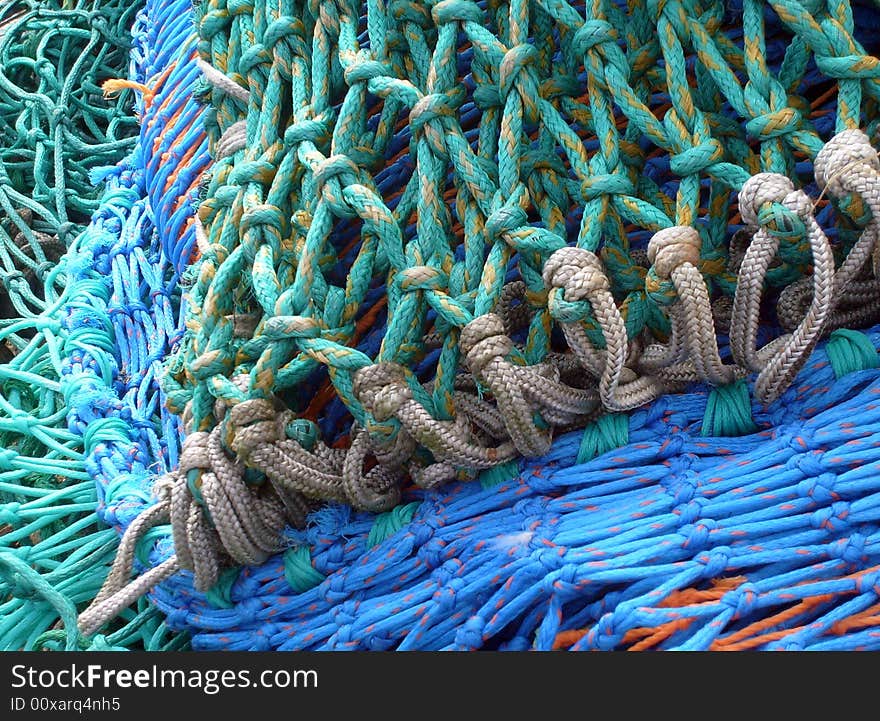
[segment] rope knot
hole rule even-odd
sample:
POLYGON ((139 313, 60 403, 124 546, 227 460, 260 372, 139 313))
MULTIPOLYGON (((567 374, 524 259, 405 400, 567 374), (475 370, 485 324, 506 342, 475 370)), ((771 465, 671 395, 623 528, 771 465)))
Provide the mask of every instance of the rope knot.
POLYGON ((585 22, 574 34, 572 41, 572 50, 577 57, 583 57, 589 50, 608 43, 616 44, 618 36, 617 31, 609 22, 599 19, 593 19, 585 22))
POLYGON ((6 448, 8 449, 0 449, 0 472, 10 471, 15 469, 15 465, 13 465, 13 461, 17 460, 19 456, 15 450, 6 448))
POLYGON ((844 80, 849 79, 873 80, 880 79, 880 60, 873 56, 855 54, 840 56, 821 55, 817 53, 815 57, 816 67, 827 77, 844 80))
POLYGON ((477 4, 469 0, 442 0, 434 6, 431 12, 434 22, 438 26, 452 22, 473 22, 482 24, 484 17, 483 12, 477 4))
POLYGON ((694 560, 705 567, 701 576, 705 578, 715 578, 720 576, 727 571, 732 551, 730 547, 726 546, 719 546, 707 552, 699 554, 694 560))
POLYGON ((867 538, 862 534, 858 533, 854 533, 847 538, 842 538, 830 544, 829 553, 832 557, 839 558, 848 563, 863 563, 867 556, 865 552, 867 544, 867 538))
POLYGON ((353 85, 359 82, 365 82, 377 78, 392 75, 390 68, 384 63, 370 58, 368 53, 359 53, 354 61, 349 64, 344 71, 344 76, 345 82, 349 85, 353 85))
POLYGON ((574 247, 565 247, 557 250, 552 254, 544 266, 543 277, 545 286, 564 289, 564 299, 573 302, 588 298, 597 291, 610 290, 610 284, 601 261, 594 253, 586 249, 574 247))
POLYGON ((495 85, 486 83, 477 86, 474 90, 472 96, 473 103, 484 112, 493 108, 500 107, 502 104, 500 93, 500 89, 495 85))
POLYGON ((852 192, 847 189, 847 181, 852 175, 880 174, 880 160, 867 135, 859 129, 851 129, 840 132, 830 139, 817 154, 814 164, 814 172, 817 184, 821 190, 827 190, 833 197, 839 197, 852 192))
POLYGON ((527 214, 519 205, 507 203, 490 214, 486 221, 485 228, 487 234, 492 241, 499 239, 505 234, 523 226, 527 224, 528 220, 527 214))
MULTIPOLYGON (((268 160, 262 158, 251 161, 244 161, 235 166, 228 176, 228 184, 231 186, 241 186, 251 183, 255 183, 269 185, 274 177, 277 169, 273 163, 268 160)), ((232 189, 230 189, 230 195, 232 195, 232 189)))
POLYGON ((762 141, 790 134, 800 130, 802 123, 802 115, 796 108, 785 107, 777 110, 756 116, 745 124, 746 132, 751 136, 762 141))
POLYGON ((7 525, 11 526, 14 528, 19 526, 22 520, 19 516, 21 505, 19 502, 11 502, 0 505, 0 526, 7 525))
POLYGON ((284 130, 284 145, 296 147, 303 142, 310 142, 319 146, 324 140, 330 137, 331 133, 330 129, 333 118, 331 111, 325 111, 311 118, 305 116, 301 117, 297 114, 295 121, 284 130))
POLYGON ((700 173, 721 160, 724 155, 724 148, 718 140, 711 138, 703 142, 679 153, 670 156, 670 168, 673 173, 682 177, 700 173))
POLYGON ((755 585, 750 583, 746 583, 727 593, 721 598, 721 602, 734 610, 735 614, 734 619, 742 619, 748 617, 755 609, 760 599, 760 589, 755 585))
MULTIPOLYGON (((527 72, 527 67, 537 59, 538 53, 534 46, 530 44, 520 44, 507 51, 502 60, 499 67, 499 85, 502 97, 506 97, 513 88, 514 83, 518 81, 522 73, 527 72)), ((531 97, 529 100, 533 101, 537 98, 531 97)))
POLYGON ((616 173, 605 173, 591 176, 581 183, 581 194, 585 201, 589 201, 604 195, 636 195, 636 191, 635 187, 628 177, 622 174, 616 173))
POLYGON ((255 227, 266 226, 273 228, 282 238, 288 234, 287 227, 287 221, 281 210, 275 205, 263 203, 249 207, 242 215, 239 224, 240 233, 244 233, 255 227))
POLYGON ((2 278, 3 285, 7 291, 16 292, 20 292, 23 286, 26 282, 26 278, 22 272, 17 270, 13 270, 7 272, 2 278))
POLYGON ((501 317, 493 313, 489 313, 473 319, 461 330, 460 343, 461 350, 466 358, 466 364, 474 375, 480 375, 483 369, 491 362, 497 358, 504 358, 514 347, 513 341, 506 335, 503 321, 501 317))
MULTIPOLYGON (((13 572, 7 577, 8 583, 8 593, 10 597, 19 599, 25 601, 38 601, 40 598, 40 594, 34 587, 26 576, 20 573, 13 572)), ((21 547, 25 549, 31 547, 21 547)))
POLYGON ((381 362, 360 369, 355 373, 353 381, 353 388, 355 396, 373 416, 375 420, 381 423, 393 417, 404 403, 412 399, 412 392, 406 383, 406 377, 403 367, 395 363, 381 362))
POLYGON ((667 279, 675 269, 686 263, 699 267, 702 242, 699 232, 691 226, 673 226, 661 230, 654 234, 648 245, 648 257, 658 278, 667 279))
POLYGON ((539 89, 541 97, 546 100, 551 101, 559 97, 563 98, 578 97, 581 93, 581 87, 576 77, 565 75, 556 75, 547 79, 542 82, 539 89))
POLYGON ((646 9, 652 21, 656 23, 662 17, 666 19, 672 26, 677 36, 683 39, 689 37, 689 31, 685 21, 686 17, 680 0, 648 0, 646 9))
POLYGON ((739 209, 744 223, 752 227, 759 227, 760 223, 758 217, 762 207, 769 203, 782 203, 790 193, 794 192, 795 188, 791 180, 785 176, 777 173, 758 173, 745 182, 739 193, 739 209))
POLYGON ((315 338, 321 334, 321 326, 316 319, 306 316, 277 315, 265 321, 262 331, 262 336, 270 340, 283 340, 299 338, 315 338))
POLYGON ((758 224, 772 234, 782 240, 793 241, 804 238, 806 230, 803 220, 813 206, 807 194, 795 192, 787 195, 784 203, 773 202, 764 204, 760 209, 757 218, 758 224))
POLYGON ((239 403, 231 408, 227 417, 231 436, 230 447, 245 463, 253 450, 262 445, 270 445, 281 439, 283 431, 278 422, 278 414, 274 406, 268 399, 255 398, 239 403))
POLYGON ((447 287, 448 281, 448 276, 439 269, 428 266, 421 265, 419 266, 412 266, 404 269, 396 276, 395 281, 402 291, 433 290, 443 290, 447 287))
POLYGON ((210 459, 208 453, 208 445, 209 433, 205 432, 194 432, 185 437, 180 454, 179 469, 182 474, 186 474, 192 470, 209 470, 211 466, 210 459))
POLYGON ((216 348, 218 349, 208 350, 198 356, 190 365, 187 373, 193 378, 199 380, 205 380, 217 375, 224 375, 232 368, 232 359, 228 352, 224 349, 216 348))
POLYGON ((344 186, 358 181, 357 180, 359 171, 355 163, 345 155, 341 154, 336 154, 322 160, 315 169, 313 176, 318 192, 321 192, 327 182, 333 179, 338 179, 344 186))
POLYGON ((464 88, 459 86, 445 93, 434 93, 423 96, 415 104, 409 114, 409 121, 413 135, 417 135, 424 125, 434 120, 446 118, 454 118, 458 109, 462 104, 465 98, 464 88))
POLYGON ((323 196, 335 214, 341 217, 357 217, 357 210, 349 204, 342 194, 344 189, 358 182, 359 170, 356 164, 347 156, 343 154, 336 154, 320 161, 314 169, 313 176, 317 192, 323 196))

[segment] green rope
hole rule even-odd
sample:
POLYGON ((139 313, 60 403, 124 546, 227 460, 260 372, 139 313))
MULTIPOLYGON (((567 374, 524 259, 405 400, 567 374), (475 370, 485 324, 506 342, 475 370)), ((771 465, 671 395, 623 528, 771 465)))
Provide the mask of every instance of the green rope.
POLYGON ((215 608, 232 608, 234 605, 231 599, 231 591, 240 574, 241 568, 229 568, 223 570, 219 575, 217 583, 210 589, 205 594, 206 599, 211 606, 215 608))
MULTIPOLYGON (((76 608, 71 600, 48 582, 40 574, 10 551, 2 550, 0 554, 0 572, 7 578, 10 585, 9 594, 19 598, 33 598, 34 603, 45 602, 59 616, 65 627, 65 650, 77 650, 76 608)), ((31 629, 22 629, 25 633, 31 629)))
POLYGON ((758 430, 752 418, 751 402, 747 385, 743 379, 730 384, 713 388, 709 393, 701 431, 701 435, 705 437, 736 437, 751 434, 758 430))
POLYGON ((297 593, 302 593, 320 584, 325 578, 312 564, 309 548, 303 545, 298 545, 289 549, 283 554, 284 574, 289 586, 297 593))
POLYGON ((850 373, 862 370, 880 367, 880 360, 876 349, 870 339, 862 332, 846 329, 838 329, 832 332, 825 348, 830 363, 836 378, 840 378, 850 373))
POLYGON ((629 435, 629 420, 627 414, 604 414, 595 421, 586 426, 583 433, 576 460, 578 464, 585 463, 628 443, 629 435))
MULTIPOLYGON (((116 0, 96 2, 80 0, 13 0, 0 7, 0 217, 0 327, 14 325, 22 318, 32 318, 51 304, 62 290, 61 278, 51 272, 72 239, 81 231, 100 203, 101 187, 94 183, 94 172, 117 161, 133 147, 137 124, 131 113, 132 95, 126 90, 110 102, 102 96, 101 83, 124 73, 131 44, 131 25, 139 4, 116 0)), ((22 328, 4 338, 7 355, 23 348, 29 334, 22 328)))
MULTIPOLYGON (((121 625, 110 634, 97 634, 88 639, 77 633, 74 650, 85 651, 125 651, 134 648, 157 651, 187 650, 188 636, 184 633, 173 633, 168 629, 161 611, 149 605, 145 599, 141 599, 138 603, 136 611, 128 610, 121 615, 121 625)), ((41 633, 27 649, 32 650, 62 650, 69 634, 68 630, 54 629, 41 633)))
POLYGON ((518 476, 520 471, 520 464, 516 461, 512 461, 507 463, 494 466, 481 472, 479 476, 481 487, 485 490, 496 487, 518 476))
POLYGON ((411 522, 413 516, 420 503, 415 502, 407 504, 400 505, 388 512, 378 514, 375 518, 367 539, 367 546, 371 548, 378 545, 411 522))

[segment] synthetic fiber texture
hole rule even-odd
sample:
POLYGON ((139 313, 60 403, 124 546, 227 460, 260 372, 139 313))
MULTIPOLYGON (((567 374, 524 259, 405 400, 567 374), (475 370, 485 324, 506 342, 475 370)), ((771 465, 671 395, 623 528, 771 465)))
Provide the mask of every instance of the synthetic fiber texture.
MULTIPOLYGON (((53 177, 101 181, 34 230, 65 241, 57 264, 41 264, 30 316, 17 306, 0 335, 12 344, 0 370, 0 432, 9 435, 0 467, 0 648, 404 649, 875 649, 880 618, 880 333, 878 303, 880 38, 877 6, 844 0, 616 0, 271 1, 148 0, 133 26, 130 71, 101 74, 114 55, 92 46, 107 34, 97 4, 83 17, 91 32, 75 79, 110 96, 80 122, 95 136, 74 142, 68 123, 14 125, 14 138, 38 142, 28 159, 41 179, 22 206, 50 204, 40 193, 53 177), (129 140, 132 118, 108 119, 134 97, 139 133, 129 140), (48 174, 47 148, 59 159, 48 174)), ((0 97, 0 161, 13 136, 0 97)), ((61 69, 74 49, 63 43, 44 57, 61 69)), ((38 91, 61 104, 68 95, 48 78, 38 91)), ((0 30, 0 53, 26 54, 0 30)))

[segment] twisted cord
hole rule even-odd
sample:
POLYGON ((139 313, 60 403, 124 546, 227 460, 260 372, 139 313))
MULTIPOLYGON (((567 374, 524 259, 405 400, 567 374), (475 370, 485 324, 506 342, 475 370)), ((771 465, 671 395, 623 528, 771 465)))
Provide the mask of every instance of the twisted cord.
POLYGON ((800 368, 877 241, 867 211, 878 201, 867 172, 840 191, 850 221, 865 228, 836 273, 830 244, 805 193, 770 182, 767 173, 788 173, 797 155, 823 164, 821 134, 796 91, 811 59, 840 86, 836 129, 849 133, 862 122, 862 106, 877 100, 876 63, 853 41, 851 24, 821 9, 819 22, 788 1, 771 3, 795 39, 783 65, 772 73, 761 48, 766 21, 757 2, 744 5, 744 49, 718 32, 724 7, 682 1, 632 4, 627 13, 601 1, 579 9, 559 0, 515 1, 485 7, 461 0, 444 0, 427 9, 412 3, 366 3, 366 37, 353 1, 300 2, 291 16, 261 2, 232 15, 209 1, 200 24, 200 63, 211 108, 208 127, 215 163, 195 227, 201 260, 188 303, 187 333, 165 367, 171 408, 185 419, 194 444, 186 474, 175 476, 169 513, 181 566, 193 570, 201 587, 225 562, 258 563, 283 522, 296 522, 312 500, 332 500, 375 511, 396 505, 408 481, 427 488, 526 456, 546 454, 557 430, 585 426, 603 411, 628 411, 696 379, 723 387, 755 370, 758 399, 777 398, 800 368), (811 304, 792 332, 756 349, 762 292, 796 282, 813 268, 811 304), (337 432, 317 398, 338 397, 347 449, 289 432, 290 423, 316 417, 325 434, 337 432), (713 309, 723 311, 727 297, 733 365, 721 359, 713 309), (734 191, 752 242, 726 246, 734 191), (671 187, 661 186, 647 169, 655 152, 667 156, 671 187), (636 232, 651 237, 645 258, 629 246, 636 232), (736 118, 716 112, 726 102, 736 118))

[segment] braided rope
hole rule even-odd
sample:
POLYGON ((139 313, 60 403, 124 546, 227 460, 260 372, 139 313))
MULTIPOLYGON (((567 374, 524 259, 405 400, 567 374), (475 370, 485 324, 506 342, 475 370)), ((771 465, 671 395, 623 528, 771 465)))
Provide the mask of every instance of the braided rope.
MULTIPOLYGON (((214 587, 224 563, 255 565, 283 546, 283 521, 300 526, 314 501, 340 501, 371 512, 392 509, 409 482, 426 489, 549 450, 554 431, 587 426, 603 411, 629 411, 698 379, 723 388, 755 372, 754 396, 767 405, 780 397, 836 318, 876 246, 876 153, 860 128, 873 118, 880 93, 880 63, 853 38, 854 17, 846 4, 768 3, 792 40, 780 64, 768 65, 764 3, 743 3, 742 47, 722 33, 724 4, 688 2, 571 5, 557 0, 515 1, 485 7, 463 0, 432 4, 327 2, 263 4, 233 14, 212 1, 201 7, 199 62, 211 108, 205 120, 215 159, 196 227, 200 257, 188 297, 186 333, 163 378, 171 409, 182 417, 189 433, 162 506, 174 530, 177 565, 194 572, 198 590, 214 587), (810 303, 786 314, 793 330, 757 347, 762 292, 783 289, 812 273, 810 303), (833 140, 808 117, 809 102, 799 94, 810 60, 838 87, 833 140), (310 407, 315 383, 327 378, 349 415, 331 438, 318 438, 322 409, 310 407), (815 199, 789 179, 806 159, 835 215, 822 218, 815 199), (749 229, 750 243, 737 257, 726 249, 728 222, 736 211, 749 229), (715 304, 728 298, 731 362, 725 362, 716 334, 715 304), (364 322, 384 288, 386 327, 364 339, 364 322), (656 153, 668 156, 667 182, 661 185, 645 170, 656 153), (630 225, 650 234, 645 265, 630 244, 630 225), (517 317, 509 311, 514 287, 518 288, 517 317), (565 352, 553 338, 556 326, 565 337, 565 352)), ((150 584, 125 589, 133 543, 129 542, 105 592, 79 622, 88 634, 150 584)))
MULTIPOLYGON (((113 83, 119 90, 129 86, 138 91, 136 111, 143 123, 136 153, 122 160, 137 138, 78 157, 102 123, 97 120, 64 132, 84 132, 77 142, 68 139, 57 157, 70 159, 67 190, 79 187, 76 173, 94 163, 119 162, 117 168, 101 169, 102 187, 87 186, 88 208, 72 203, 67 210, 80 224, 101 203, 82 232, 73 232, 69 251, 51 275, 57 280, 47 284, 52 303, 37 316, 20 318, 0 332, 2 339, 17 336, 28 340, 9 361, 0 364, 0 433, 3 449, 0 470, 0 648, 7 649, 175 649, 187 644, 186 634, 171 634, 161 613, 142 598, 101 633, 87 640, 76 631, 76 612, 95 599, 119 544, 113 525, 132 519, 150 493, 130 493, 124 482, 165 461, 176 463, 177 423, 160 417, 161 405, 156 377, 160 362, 178 331, 177 270, 189 260, 195 236, 179 232, 198 189, 193 184, 206 160, 205 134, 191 123, 200 108, 185 91, 198 75, 186 66, 194 46, 181 4, 151 2, 111 48, 95 42, 79 60, 88 84, 102 80, 88 73, 89 66, 130 79, 113 83), (162 161, 174 156, 191 160, 191 167, 172 172, 162 161), (129 73, 127 53, 119 53, 132 45, 129 73), (190 104, 178 104, 182 93, 190 104)), ((78 28, 84 11, 73 9, 67 37, 64 11, 53 12, 49 25, 39 8, 28 23, 18 26, 22 39, 44 37, 48 53, 56 42, 67 42, 64 53, 73 52, 88 33, 78 28)), ((115 23, 118 11, 131 21, 136 5, 107 3, 90 8, 89 17, 115 23)), ((127 121, 116 122, 117 128, 137 126, 130 110, 131 94, 126 90, 117 101, 105 101, 98 117, 125 109, 127 121)), ((73 74, 66 84, 75 88, 80 76, 73 74)), ((100 87, 85 95, 100 100, 100 87)))
MULTIPOLYGON (((0 327, 7 328, 25 318, 33 318, 56 301, 63 288, 63 279, 54 272, 55 264, 98 207, 101 189, 94 184, 104 166, 113 164, 133 146, 136 122, 129 111, 131 92, 123 91, 111 102, 102 97, 101 83, 118 75, 128 62, 132 23, 138 4, 113 0, 103 3, 14 0, 0 8, 0 207, 3 217, 0 227, 0 327)), ((1 361, 23 348, 32 334, 20 326, 5 337, 1 361)))
MULTIPOLYGON (((274 650, 501 649, 766 649, 877 648, 878 487, 876 433, 880 328, 859 334, 872 351, 842 363, 832 341, 820 345, 793 387, 766 409, 755 404, 754 419, 761 431, 741 438, 705 437, 700 426, 709 388, 669 395, 626 416, 628 443, 592 460, 578 464, 580 433, 564 434, 539 462, 521 462, 495 483, 459 483, 445 490, 415 493, 392 513, 372 515, 334 504, 314 513, 307 529, 287 532, 288 549, 258 567, 231 571, 225 578, 221 597, 194 593, 188 574, 179 574, 156 588, 152 597, 175 627, 190 630, 196 650, 274 650)), ((152 566, 164 562, 173 551, 168 543, 151 558, 152 566)))

